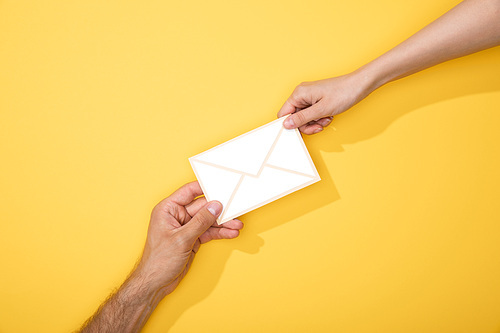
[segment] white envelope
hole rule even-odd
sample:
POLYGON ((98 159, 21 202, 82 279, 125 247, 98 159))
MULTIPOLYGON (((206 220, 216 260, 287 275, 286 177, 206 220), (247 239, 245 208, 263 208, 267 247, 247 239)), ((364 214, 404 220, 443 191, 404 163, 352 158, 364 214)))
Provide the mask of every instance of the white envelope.
POLYGON ((319 176, 300 134, 297 129, 289 130, 282 127, 285 116, 235 138, 195 156, 188 159, 208 201, 217 200, 223 204, 223 211, 216 222, 220 224, 225 222, 316 182, 320 180, 319 176))

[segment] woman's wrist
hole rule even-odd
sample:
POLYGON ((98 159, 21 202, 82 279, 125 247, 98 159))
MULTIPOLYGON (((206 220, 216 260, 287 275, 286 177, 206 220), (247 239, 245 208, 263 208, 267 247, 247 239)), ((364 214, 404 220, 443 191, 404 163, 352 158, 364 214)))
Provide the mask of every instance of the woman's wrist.
POLYGON ((378 67, 376 63, 371 62, 359 68, 352 73, 362 85, 366 94, 366 96, 390 81, 390 78, 378 67))

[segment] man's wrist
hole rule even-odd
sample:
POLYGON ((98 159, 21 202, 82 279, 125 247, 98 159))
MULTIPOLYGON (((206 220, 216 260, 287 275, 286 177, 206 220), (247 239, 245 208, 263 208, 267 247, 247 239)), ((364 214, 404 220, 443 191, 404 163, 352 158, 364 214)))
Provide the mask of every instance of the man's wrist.
POLYGON ((136 268, 122 285, 114 297, 119 306, 127 312, 134 327, 142 327, 156 307, 160 301, 164 298, 166 294, 163 289, 159 287, 155 284, 151 274, 147 274, 142 270, 136 268))
POLYGON ((174 281, 166 282, 164 274, 155 270, 156 265, 152 264, 148 261, 141 260, 130 275, 127 280, 131 280, 130 283, 134 285, 135 288, 140 288, 147 297, 161 297, 161 299, 172 292, 175 289, 176 285, 174 281))
POLYGON ((145 303, 156 293, 156 291, 153 284, 148 276, 141 271, 137 269, 135 269, 126 280, 123 284, 120 289, 124 291, 123 297, 130 298, 130 302, 145 303))
POLYGON ((139 265, 139 266, 135 268, 127 279, 123 284, 122 287, 127 290, 130 294, 135 296, 137 302, 147 302, 151 299, 160 295, 162 296, 162 298, 166 295, 165 291, 166 287, 160 284, 155 277, 155 274, 144 268, 139 265))
POLYGON ((131 274, 115 293, 113 294, 83 326, 81 332, 136 332, 140 331, 156 306, 162 300, 163 296, 156 291, 149 282, 146 275, 136 269, 131 274))

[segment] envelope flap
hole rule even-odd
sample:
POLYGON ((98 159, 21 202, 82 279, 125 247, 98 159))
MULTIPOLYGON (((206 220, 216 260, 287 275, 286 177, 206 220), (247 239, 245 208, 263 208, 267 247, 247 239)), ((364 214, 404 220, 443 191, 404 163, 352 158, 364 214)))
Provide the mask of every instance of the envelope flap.
POLYGON ((253 175, 257 175, 263 164, 281 129, 284 118, 283 117, 254 130, 246 133, 196 156, 192 157, 192 159, 208 163, 253 175))
POLYGON ((278 167, 313 177, 318 176, 317 172, 301 136, 298 130, 284 130, 281 134, 279 139, 266 163, 278 167))
POLYGON ((193 170, 194 170, 198 180, 200 181, 200 185, 207 200, 218 200, 225 207, 226 207, 233 193, 241 180, 242 176, 241 174, 233 172, 199 162, 193 161, 191 163, 193 170))

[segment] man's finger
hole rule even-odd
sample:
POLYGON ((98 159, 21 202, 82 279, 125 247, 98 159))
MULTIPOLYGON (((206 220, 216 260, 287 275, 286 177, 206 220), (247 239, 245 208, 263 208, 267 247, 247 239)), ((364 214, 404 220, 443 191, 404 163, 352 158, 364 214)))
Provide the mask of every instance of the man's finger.
POLYGON ((207 243, 208 242, 212 240, 223 239, 231 239, 236 238, 239 234, 239 230, 230 229, 224 228, 209 228, 202 236, 201 234, 200 240, 201 244, 207 243))
POLYGON ((284 127, 288 129, 292 129, 297 128, 306 124, 318 118, 322 118, 321 111, 322 107, 319 102, 309 107, 300 111, 294 113, 287 117, 284 122, 284 127))
POLYGON ((167 199, 180 205, 183 206, 187 205, 197 197, 203 194, 203 192, 198 182, 194 181, 186 184, 181 187, 168 197, 167 199))
POLYGON ((214 223, 212 226, 212 227, 217 228, 224 228, 238 230, 242 229, 244 225, 243 226, 243 222, 237 219, 233 219, 218 225, 220 224, 214 223))
POLYGON ((208 203, 203 208, 199 210, 191 220, 183 226, 183 233, 185 233, 187 238, 193 242, 201 236, 216 220, 222 211, 222 204, 217 201, 212 201, 208 203))
POLYGON ((206 205, 207 201, 205 197, 201 197, 193 201, 187 205, 185 207, 187 211, 190 216, 194 216, 198 211, 206 205))

